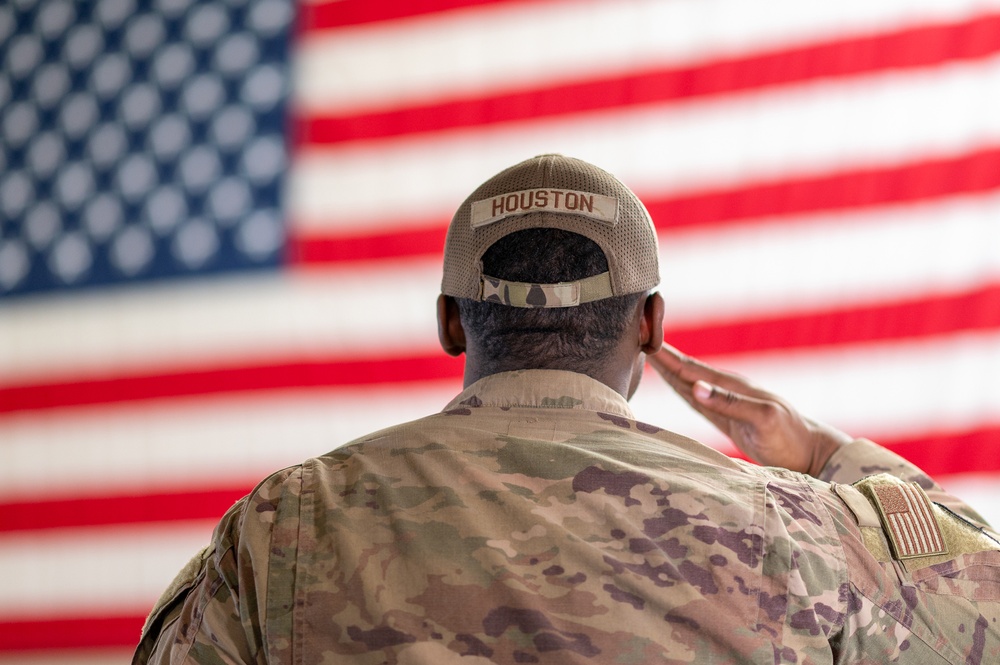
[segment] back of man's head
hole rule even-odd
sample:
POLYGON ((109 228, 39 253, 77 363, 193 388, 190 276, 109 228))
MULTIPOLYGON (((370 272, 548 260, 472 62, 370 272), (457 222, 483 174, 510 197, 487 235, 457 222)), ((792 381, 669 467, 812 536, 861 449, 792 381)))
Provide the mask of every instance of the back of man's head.
POLYGON ((485 182, 470 195, 454 215, 446 240, 442 294, 456 298, 465 330, 477 340, 484 375, 510 369, 541 368, 583 371, 603 361, 623 334, 642 296, 659 282, 656 233, 648 213, 637 197, 614 176, 586 162, 557 155, 542 155, 510 167, 485 182))

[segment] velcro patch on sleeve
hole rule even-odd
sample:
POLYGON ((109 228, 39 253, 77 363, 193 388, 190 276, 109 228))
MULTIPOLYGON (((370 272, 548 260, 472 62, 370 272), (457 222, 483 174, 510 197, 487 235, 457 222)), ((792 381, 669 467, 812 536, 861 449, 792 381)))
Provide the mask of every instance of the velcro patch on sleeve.
POLYGON ((929 556, 947 553, 947 547, 931 503, 923 489, 917 483, 885 484, 871 484, 872 497, 879 512, 895 553, 896 558, 901 559, 929 556))

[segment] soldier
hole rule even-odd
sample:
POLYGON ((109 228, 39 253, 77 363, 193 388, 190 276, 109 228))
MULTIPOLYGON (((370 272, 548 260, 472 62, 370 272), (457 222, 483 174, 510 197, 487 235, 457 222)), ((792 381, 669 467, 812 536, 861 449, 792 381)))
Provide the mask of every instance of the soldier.
POLYGON ((679 663, 1000 663, 1000 551, 996 536, 978 515, 905 460, 878 446, 806 418, 781 398, 662 345, 663 298, 650 290, 659 282, 655 229, 642 203, 616 178, 586 162, 548 154, 511 167, 482 184, 457 210, 446 241, 442 293, 438 302, 439 337, 446 352, 465 355, 465 389, 441 413, 375 433, 267 478, 223 517, 209 546, 183 570, 149 617, 134 663, 679 663), (689 403, 764 467, 738 461, 683 436, 635 420, 627 405, 647 361, 689 403))

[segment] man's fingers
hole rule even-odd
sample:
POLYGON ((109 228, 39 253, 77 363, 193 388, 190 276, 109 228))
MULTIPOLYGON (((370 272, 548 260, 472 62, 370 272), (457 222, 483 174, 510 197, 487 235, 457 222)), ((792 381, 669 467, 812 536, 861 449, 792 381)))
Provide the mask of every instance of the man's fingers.
POLYGON ((779 400, 769 393, 753 386, 742 377, 717 370, 664 345, 665 351, 647 357, 650 363, 664 379, 687 403, 735 442, 739 438, 744 438, 752 432, 760 433, 770 431, 775 425, 775 418, 780 416, 782 407, 779 400))
POLYGON ((772 398, 771 394, 755 386, 742 376, 717 369, 684 354, 664 343, 661 351, 648 357, 649 363, 666 379, 668 373, 675 374, 689 385, 701 380, 736 393, 764 399, 772 398))
POLYGON ((851 437, 837 430, 805 419, 779 397, 755 386, 739 375, 719 371, 679 352, 665 344, 661 352, 647 357, 650 364, 688 404, 730 438, 741 451, 760 463, 817 475, 821 472, 833 452, 852 441, 851 437))
POLYGON ((665 342, 660 351, 648 358, 655 366, 674 373, 687 375, 690 381, 700 378, 708 379, 714 375, 722 374, 721 372, 682 353, 665 342))
POLYGON ((702 380, 698 380, 693 384, 691 392, 701 412, 708 412, 759 430, 767 428, 773 422, 776 408, 780 408, 774 401, 767 399, 762 399, 738 393, 702 380))
POLYGON ((676 392, 695 409, 707 416, 711 414, 711 410, 702 409, 699 402, 693 394, 693 388, 700 382, 713 386, 721 383, 733 387, 729 376, 697 361, 664 344, 663 349, 658 353, 647 357, 647 361, 676 392))
POLYGON ((699 379, 707 380, 717 383, 726 376, 721 372, 690 357, 685 355, 669 345, 664 343, 660 351, 647 357, 648 362, 662 375, 666 378, 667 374, 676 375, 690 384, 699 379))

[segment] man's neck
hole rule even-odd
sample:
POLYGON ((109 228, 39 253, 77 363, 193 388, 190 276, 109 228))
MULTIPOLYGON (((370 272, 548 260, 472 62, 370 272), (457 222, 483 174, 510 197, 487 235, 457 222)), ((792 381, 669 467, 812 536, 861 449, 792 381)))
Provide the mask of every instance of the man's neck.
MULTIPOLYGON (((579 363, 552 363, 542 366, 529 362, 521 362, 491 363, 486 366, 477 360, 478 354, 470 349, 466 351, 466 360, 464 378, 464 387, 468 387, 480 379, 491 375, 509 371, 540 369, 571 371, 588 376, 608 386, 626 398, 630 398, 639 382, 634 375, 637 363, 633 360, 632 364, 626 367, 621 363, 603 362, 590 367, 584 366, 579 363)), ((641 373, 642 364, 638 364, 641 373)))

